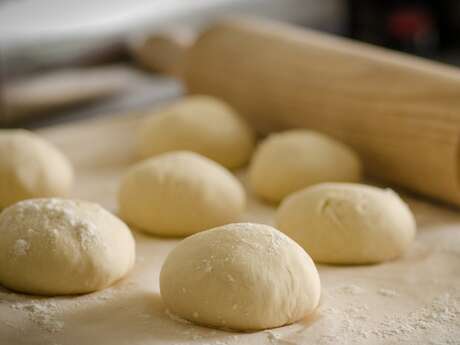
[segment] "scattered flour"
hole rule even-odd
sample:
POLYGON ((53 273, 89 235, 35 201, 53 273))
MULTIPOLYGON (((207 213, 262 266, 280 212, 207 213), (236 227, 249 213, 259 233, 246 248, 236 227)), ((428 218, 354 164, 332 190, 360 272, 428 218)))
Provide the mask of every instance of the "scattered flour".
POLYGON ((241 338, 237 335, 230 335, 223 330, 219 330, 208 328, 202 326, 196 325, 192 323, 187 320, 183 319, 172 313, 169 309, 165 309, 164 312, 169 319, 174 321, 180 323, 180 325, 176 325, 174 329, 177 333, 183 337, 188 340, 196 341, 198 345, 235 345, 240 344, 239 339, 241 338))
POLYGON ((12 309, 19 310, 25 312, 28 319, 32 322, 37 325, 42 329, 51 333, 55 333, 60 331, 64 328, 64 323, 56 318, 56 314, 59 312, 57 303, 53 302, 46 302, 38 300, 32 300, 28 302, 21 302, 13 304, 10 306, 12 309))
POLYGON ((351 295, 360 295, 366 292, 366 290, 356 285, 350 284, 348 285, 344 285, 340 286, 335 290, 338 292, 342 294, 351 295))
MULTIPOLYGON (((459 345, 460 341, 452 334, 459 333, 460 327, 460 294, 443 293, 426 305, 405 315, 385 315, 382 321, 372 320, 369 315, 369 308, 355 303, 351 304, 342 309, 330 307, 322 307, 321 313, 323 322, 334 326, 327 329, 328 333, 320 336, 317 343, 321 344, 356 343, 360 340, 366 342, 372 342, 372 339, 385 342, 397 344, 403 343, 412 344, 413 339, 425 339, 425 343, 435 345, 459 345), (436 339, 427 340, 428 334, 436 334, 436 339)), ((398 296, 397 291, 381 289, 377 292, 384 296, 398 296)))
MULTIPOLYGON (((76 310, 87 305, 104 303, 118 297, 132 286, 131 284, 126 284, 122 286, 111 287, 101 291, 85 295, 74 297, 70 300, 66 297, 55 297, 36 299, 32 299, 29 296, 15 293, 5 289, 0 289, 0 302, 6 302, 10 308, 22 312, 27 319, 36 325, 41 329, 49 333, 56 333, 61 331, 64 327, 64 322, 58 318, 67 311, 72 310, 76 310)), ((21 327, 11 325, 11 327, 24 331, 21 327)))
POLYGON ((381 289, 378 290, 378 294, 379 294, 386 297, 395 297, 400 295, 394 290, 381 288, 381 289))
POLYGON ((190 325, 191 323, 191 322, 180 317, 173 313, 168 309, 165 309, 165 314, 172 320, 178 322, 182 324, 190 325))
MULTIPOLYGON (((371 332, 381 338, 396 337, 400 339, 406 338, 414 332, 420 332, 438 329, 437 333, 441 336, 451 334, 450 328, 460 328, 460 301, 459 297, 453 297, 448 292, 434 299, 429 305, 412 312, 405 316, 389 317, 381 323, 378 328, 371 332)), ((439 339, 442 345, 442 339, 439 339)))
POLYGON ((341 309, 330 307, 322 308, 321 313, 323 316, 324 322, 330 323, 336 325, 334 329, 329 329, 329 334, 322 335, 319 340, 319 344, 331 344, 346 343, 344 339, 352 338, 357 339, 355 338, 367 339, 369 336, 368 327, 365 323, 368 317, 369 308, 365 305, 360 305, 350 304, 345 309, 341 309))
POLYGON ((282 336, 272 331, 268 330, 269 331, 265 331, 268 340, 271 345, 297 345, 297 343, 282 339, 282 336))

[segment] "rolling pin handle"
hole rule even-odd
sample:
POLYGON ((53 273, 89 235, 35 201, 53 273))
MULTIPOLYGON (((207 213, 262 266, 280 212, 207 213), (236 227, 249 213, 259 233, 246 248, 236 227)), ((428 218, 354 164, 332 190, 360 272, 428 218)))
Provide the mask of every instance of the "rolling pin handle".
POLYGON ((193 31, 183 29, 170 31, 165 31, 141 36, 133 39, 130 45, 130 50, 135 60, 147 69, 157 73, 173 76, 179 78, 183 75, 185 55, 187 50, 195 41, 196 35, 193 31))

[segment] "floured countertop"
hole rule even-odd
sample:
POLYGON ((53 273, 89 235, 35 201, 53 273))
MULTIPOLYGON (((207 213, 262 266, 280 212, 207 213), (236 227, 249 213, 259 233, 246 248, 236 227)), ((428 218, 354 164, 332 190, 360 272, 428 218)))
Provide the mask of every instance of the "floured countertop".
MULTIPOLYGON (((418 227, 416 241, 404 258, 383 264, 366 266, 318 266, 322 284, 322 302, 314 316, 299 323, 271 330, 252 333, 238 333, 215 330, 190 324, 172 315, 164 306, 159 295, 159 273, 163 260, 180 239, 158 238, 135 232, 137 244, 137 261, 134 269, 126 279, 103 291, 81 296, 46 298, 16 294, 0 288, 0 344, 20 345, 24 344, 69 345, 91 344, 106 345, 205 344, 209 345, 254 344, 288 345, 301 344, 460 344, 460 212, 419 200, 406 198, 416 216, 418 227)), ((40 132, 65 152, 75 165, 77 176, 73 197, 99 202, 110 210, 116 213, 116 192, 120 176, 128 166, 137 160, 133 149, 138 120, 136 115, 107 120, 95 121, 44 130, 40 132)), ((250 196, 248 209, 242 220, 273 224, 274 207, 260 203, 250 196)), ((238 173, 244 181, 244 171, 238 173)))

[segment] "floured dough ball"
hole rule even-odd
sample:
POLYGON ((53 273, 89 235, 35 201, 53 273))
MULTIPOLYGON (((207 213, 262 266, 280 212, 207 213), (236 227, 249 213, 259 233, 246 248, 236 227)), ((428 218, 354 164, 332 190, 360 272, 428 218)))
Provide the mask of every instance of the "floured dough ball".
POLYGON ((26 130, 0 130, 0 210, 21 200, 38 197, 61 196, 66 196, 70 191, 73 181, 73 171, 70 163, 66 157, 53 146, 38 136, 26 130))
POLYGON ((217 162, 230 169, 237 168, 245 164, 249 159, 254 147, 254 135, 248 125, 236 112, 223 102, 215 98, 207 96, 191 96, 168 107, 149 117, 141 127, 139 145, 139 151, 142 157, 149 157, 170 151, 181 150, 193 151, 217 162))
POLYGON ((296 241, 310 254, 315 261, 323 263, 342 264, 360 264, 375 263, 392 259, 399 256, 407 250, 415 235, 416 227, 414 218, 408 206, 391 190, 356 184, 336 183, 326 183, 310 187, 291 195, 283 201, 277 212, 277 225, 283 232, 296 241))
POLYGON ((124 276, 133 266, 135 258, 135 243, 131 233, 125 224, 97 204, 87 202, 53 198, 47 199, 32 199, 19 202, 4 210, 0 215, 0 284, 13 290, 27 293, 43 295, 58 295, 86 293, 105 288, 124 276))
POLYGON ((239 181, 229 172, 217 163, 195 153, 186 151, 176 151, 151 158, 136 165, 129 170, 122 180, 119 192, 119 210, 123 219, 145 231, 158 235, 171 236, 183 236, 187 235, 236 220, 245 208, 245 192, 239 181))
POLYGON ((253 157, 249 169, 249 182, 252 189, 257 195, 270 202, 278 202, 291 193, 320 182, 356 182, 360 180, 361 172, 361 164, 357 155, 349 148, 343 144, 329 137, 319 133, 307 130, 292 130, 271 135, 260 144, 253 157))
POLYGON ((229 224, 196 234, 183 240, 167 257, 160 274, 160 287, 162 299, 170 310, 181 317, 202 325, 239 330, 257 330, 277 327, 295 322, 311 314, 318 305, 320 296, 320 280, 315 266, 308 254, 295 242, 277 230, 267 225, 248 223, 229 224))

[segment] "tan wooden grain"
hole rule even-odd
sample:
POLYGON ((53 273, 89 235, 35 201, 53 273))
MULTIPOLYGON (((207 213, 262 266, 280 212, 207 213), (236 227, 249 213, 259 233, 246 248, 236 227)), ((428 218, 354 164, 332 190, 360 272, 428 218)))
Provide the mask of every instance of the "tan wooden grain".
POLYGON ((214 95, 227 101, 249 118, 260 131, 264 132, 293 127, 307 127, 327 133, 354 147, 362 156, 367 174, 426 195, 460 205, 460 190, 458 180, 458 156, 460 113, 460 70, 455 68, 356 42, 286 25, 246 20, 232 20, 212 27, 202 35, 187 53, 185 73, 183 77, 190 93, 202 93, 214 95))

